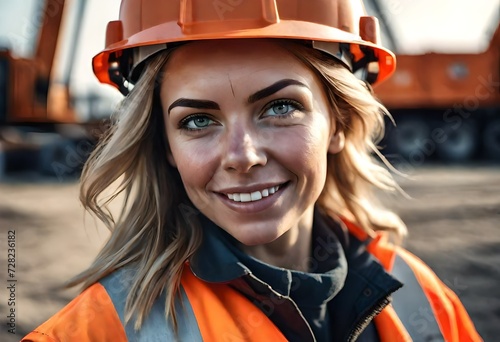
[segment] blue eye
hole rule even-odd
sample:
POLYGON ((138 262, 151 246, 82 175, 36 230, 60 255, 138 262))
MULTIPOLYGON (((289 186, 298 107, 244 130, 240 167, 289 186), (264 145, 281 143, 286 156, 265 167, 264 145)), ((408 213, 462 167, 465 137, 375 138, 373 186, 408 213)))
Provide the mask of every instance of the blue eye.
POLYGON ((181 127, 190 130, 199 130, 207 127, 213 124, 215 121, 204 115, 193 115, 184 119, 180 124, 181 127))
POLYGON ((295 101, 289 100, 278 100, 269 104, 266 108, 264 114, 265 116, 276 117, 286 117, 294 112, 303 108, 300 104, 295 101))

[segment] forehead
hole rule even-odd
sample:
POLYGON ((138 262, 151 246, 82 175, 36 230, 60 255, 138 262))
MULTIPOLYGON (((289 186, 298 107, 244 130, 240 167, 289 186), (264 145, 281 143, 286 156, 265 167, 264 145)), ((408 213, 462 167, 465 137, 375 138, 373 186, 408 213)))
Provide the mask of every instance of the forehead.
POLYGON ((239 79, 255 82, 261 80, 265 83, 267 79, 284 78, 299 78, 312 82, 316 81, 314 74, 307 66, 279 42, 270 40, 246 39, 242 40, 216 40, 192 42, 178 48, 171 56, 164 69, 165 81, 175 82, 179 87, 179 83, 185 84, 195 80, 196 83, 224 78, 236 81, 239 79))

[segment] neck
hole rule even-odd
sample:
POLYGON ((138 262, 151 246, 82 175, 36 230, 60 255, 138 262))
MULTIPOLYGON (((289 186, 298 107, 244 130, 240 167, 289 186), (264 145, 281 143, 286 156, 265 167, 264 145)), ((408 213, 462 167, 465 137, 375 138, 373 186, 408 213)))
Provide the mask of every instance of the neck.
POLYGON ((242 250, 249 255, 264 262, 274 266, 306 272, 308 271, 308 261, 311 254, 311 245, 314 207, 312 207, 304 213, 297 223, 281 236, 277 239, 269 244, 253 246, 241 246, 242 250))

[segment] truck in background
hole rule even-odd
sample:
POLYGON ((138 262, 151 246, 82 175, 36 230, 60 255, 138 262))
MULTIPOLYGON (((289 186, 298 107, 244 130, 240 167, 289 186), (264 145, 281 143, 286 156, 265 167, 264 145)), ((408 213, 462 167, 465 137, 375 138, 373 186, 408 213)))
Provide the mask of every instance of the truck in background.
POLYGON ((385 82, 374 89, 377 96, 391 112, 397 127, 388 122, 386 136, 382 144, 387 155, 400 157, 414 165, 420 165, 430 160, 449 162, 467 162, 473 160, 500 160, 500 25, 498 25, 491 39, 488 47, 484 52, 475 54, 465 54, 429 53, 418 55, 397 55, 397 68, 395 74, 385 82))

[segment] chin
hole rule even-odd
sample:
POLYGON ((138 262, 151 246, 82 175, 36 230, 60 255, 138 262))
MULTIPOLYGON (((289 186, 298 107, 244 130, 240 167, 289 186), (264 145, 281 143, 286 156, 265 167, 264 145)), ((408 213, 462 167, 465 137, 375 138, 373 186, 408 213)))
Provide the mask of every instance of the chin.
POLYGON ((280 232, 275 229, 270 230, 266 229, 261 230, 259 229, 252 229, 251 231, 247 231, 239 232, 235 234, 230 234, 241 243, 247 246, 253 246, 269 244, 279 238, 284 232, 280 232))

